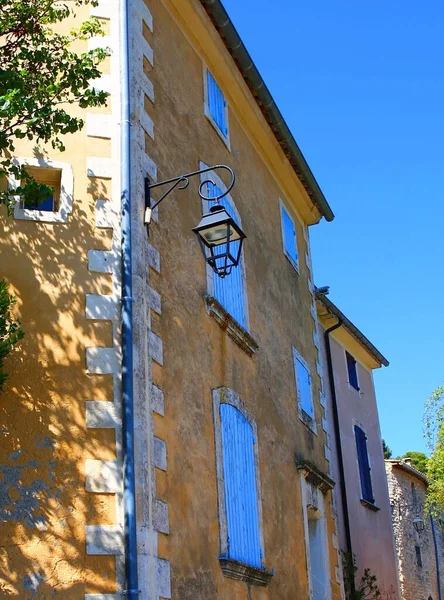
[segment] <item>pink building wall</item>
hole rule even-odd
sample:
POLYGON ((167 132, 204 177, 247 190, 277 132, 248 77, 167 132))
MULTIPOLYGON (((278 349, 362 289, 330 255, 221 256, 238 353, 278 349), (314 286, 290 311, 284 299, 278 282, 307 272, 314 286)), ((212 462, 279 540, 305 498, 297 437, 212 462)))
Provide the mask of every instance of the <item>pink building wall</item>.
MULTIPOLYGON (((384 600, 399 600, 400 596, 391 513, 377 406, 372 373, 371 369, 357 361, 359 392, 349 384, 344 344, 335 339, 334 332, 330 337, 332 359, 339 420, 352 548, 358 568, 357 583, 364 569, 368 567, 377 578, 384 600), (361 502, 361 486, 354 430, 356 424, 366 432, 372 484, 376 510, 361 502)), ((331 454, 331 476, 336 482, 334 493, 336 506, 340 549, 347 549, 343 507, 341 496, 340 474, 333 417, 333 402, 330 388, 324 334, 325 330, 321 327, 321 344, 324 363, 325 389, 327 399, 331 454)), ((358 343, 350 336, 351 345, 346 348, 353 356, 353 344, 358 343)))

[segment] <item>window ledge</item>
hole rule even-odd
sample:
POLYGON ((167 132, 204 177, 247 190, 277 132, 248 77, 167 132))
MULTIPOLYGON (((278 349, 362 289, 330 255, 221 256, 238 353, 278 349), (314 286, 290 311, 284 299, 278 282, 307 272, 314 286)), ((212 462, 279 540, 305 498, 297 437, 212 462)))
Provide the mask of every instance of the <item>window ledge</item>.
POLYGON ((269 571, 250 566, 235 560, 220 557, 219 560, 223 575, 228 578, 242 581, 250 585, 266 587, 269 583, 274 574, 274 571, 269 572, 269 571))
POLYGON ((284 248, 284 254, 287 259, 295 271, 299 274, 299 261, 295 262, 294 260, 284 248))
POLYGON ((348 381, 348 387, 350 391, 353 391, 360 395, 361 391, 359 387, 357 388, 352 384, 348 381))
POLYGON ((300 405, 299 406, 299 417, 302 422, 313 434, 317 435, 317 425, 315 419, 313 418, 304 411, 300 405))
POLYGON ((245 328, 240 325, 222 306, 215 298, 209 295, 205 295, 204 298, 208 314, 215 319, 215 320, 223 330, 226 330, 228 334, 238 346, 244 350, 251 357, 259 348, 258 344, 245 328))
POLYGON ((381 511, 380 510, 379 506, 378 508, 374 503, 369 502, 369 501, 362 498, 361 499, 360 501, 363 506, 375 512, 381 511))

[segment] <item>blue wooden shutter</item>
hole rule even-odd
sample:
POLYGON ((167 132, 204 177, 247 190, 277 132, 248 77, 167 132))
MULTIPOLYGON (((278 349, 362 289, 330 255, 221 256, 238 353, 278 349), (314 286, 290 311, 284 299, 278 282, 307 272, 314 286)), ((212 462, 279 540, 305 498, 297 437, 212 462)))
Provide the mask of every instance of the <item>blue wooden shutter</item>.
POLYGON ((228 558, 242 562, 251 566, 261 568, 262 564, 262 554, 260 542, 258 501, 257 495, 254 448, 254 435, 252 427, 239 410, 229 404, 220 404, 220 410, 223 452, 223 463, 228 542, 228 558))
POLYGON ((312 397, 311 382, 311 377, 309 371, 305 365, 296 356, 295 362, 295 366, 299 399, 302 408, 306 414, 313 418, 314 418, 314 409, 312 397))
POLYGON ((284 246, 285 251, 288 256, 294 263, 297 267, 298 261, 297 247, 296 236, 296 232, 294 224, 291 218, 284 207, 282 205, 281 207, 283 240, 284 246))
POLYGON ((365 433, 359 426, 355 425, 354 427, 358 459, 361 483, 362 495, 363 499, 374 504, 374 499, 372 489, 371 476, 367 446, 367 439, 365 433))
MULTIPOLYGON (((213 277, 214 287, 214 296, 227 311, 242 327, 246 328, 246 323, 242 269, 242 260, 238 266, 232 269, 231 274, 222 279, 215 274, 213 277)), ((224 207, 238 225, 238 219, 234 211, 226 196, 217 202, 224 207)), ((207 196, 212 197, 220 195, 223 193, 220 188, 209 183, 207 187, 207 196)), ((239 242, 232 242, 232 254, 236 254, 239 246, 239 242)), ((221 245, 221 252, 226 252, 226 245, 221 245)), ((215 204, 215 201, 208 204, 211 205, 215 204)))
POLYGON ((224 96, 220 88, 211 74, 207 69, 207 83, 208 105, 210 114, 224 136, 228 136, 228 131, 226 117, 226 104, 224 96))
POLYGON ((357 368, 356 361, 353 356, 346 351, 346 355, 349 383, 359 392, 359 387, 357 373, 357 368))

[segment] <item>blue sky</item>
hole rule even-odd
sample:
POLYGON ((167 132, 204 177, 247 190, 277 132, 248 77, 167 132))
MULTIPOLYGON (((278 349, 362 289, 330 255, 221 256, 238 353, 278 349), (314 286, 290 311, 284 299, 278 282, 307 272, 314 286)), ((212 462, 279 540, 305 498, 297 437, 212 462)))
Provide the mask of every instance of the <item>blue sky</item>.
POLYGON ((444 187, 444 4, 438 0, 431 0, 424 6, 413 0, 376 0, 372 3, 318 0, 310 3, 291 0, 224 0, 225 6, 281 110, 336 215, 336 221, 311 228, 312 249, 316 284, 331 286, 330 297, 392 363, 374 374, 383 436, 396 455, 411 450, 425 450, 422 429, 423 404, 433 389, 444 381, 444 320, 441 313, 444 295, 444 204, 442 199, 444 187))

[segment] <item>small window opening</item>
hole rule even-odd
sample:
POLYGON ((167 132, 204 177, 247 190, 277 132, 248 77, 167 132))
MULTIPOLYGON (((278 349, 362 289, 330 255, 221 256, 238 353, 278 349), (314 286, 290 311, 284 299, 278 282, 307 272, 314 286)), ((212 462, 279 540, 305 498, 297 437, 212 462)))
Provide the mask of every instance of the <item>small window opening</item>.
MULTIPOLYGON (((33 167, 27 166, 26 169, 28 173, 32 176, 37 183, 43 184, 51 188, 53 191, 52 195, 43 199, 41 203, 29 201, 24 204, 24 208, 28 210, 34 210, 50 212, 55 212, 59 211, 61 190, 61 169, 57 169, 46 167, 33 167)), ((23 185, 26 182, 22 182, 23 185)))
POLYGON ((422 555, 420 546, 415 546, 416 556, 416 560, 417 566, 422 568, 423 566, 422 555))
POLYGON ((358 391, 359 391, 358 377, 357 372, 357 366, 356 361, 353 356, 346 351, 346 356, 348 375, 348 380, 351 386, 358 391))

